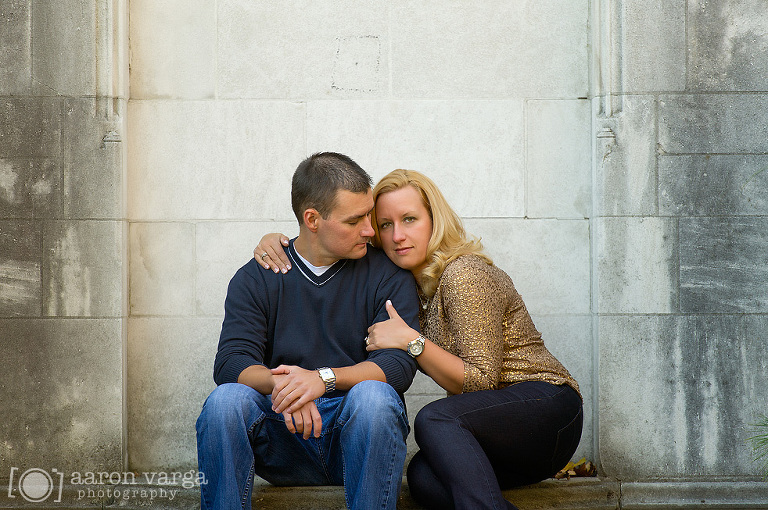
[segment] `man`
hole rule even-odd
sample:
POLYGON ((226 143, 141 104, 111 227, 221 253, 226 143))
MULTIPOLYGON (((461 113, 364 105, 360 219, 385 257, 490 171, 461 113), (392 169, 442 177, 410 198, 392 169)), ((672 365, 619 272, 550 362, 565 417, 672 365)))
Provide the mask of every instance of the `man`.
POLYGON ((293 210, 300 224, 300 234, 285 248, 294 270, 278 275, 252 260, 236 273, 229 285, 220 340, 214 366, 215 389, 207 399, 197 423, 199 467, 207 482, 202 488, 202 509, 250 508, 253 472, 275 485, 344 485, 347 505, 353 509, 396 508, 406 451, 405 441, 408 431, 403 395, 414 378, 417 364, 405 351, 394 349, 366 352, 367 327, 389 318, 385 304, 390 299, 407 323, 418 329, 418 297, 412 275, 391 263, 384 253, 366 244, 374 232, 369 218, 373 207, 370 176, 349 157, 334 153, 319 153, 303 161, 294 173, 291 193, 293 210))

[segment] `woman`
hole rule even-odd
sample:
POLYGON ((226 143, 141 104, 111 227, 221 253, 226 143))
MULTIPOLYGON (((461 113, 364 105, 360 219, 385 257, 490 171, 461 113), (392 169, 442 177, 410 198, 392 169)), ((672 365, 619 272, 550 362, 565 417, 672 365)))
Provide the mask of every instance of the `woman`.
MULTIPOLYGON (((468 239, 460 220, 431 180, 417 172, 397 169, 383 178, 374 189, 375 206, 372 221, 376 234, 372 244, 381 247, 395 264, 412 272, 418 284, 422 307, 420 314, 421 334, 407 326, 389 303, 390 319, 369 327, 368 350, 399 347, 415 356, 421 369, 450 394, 425 406, 415 418, 415 438, 420 448, 407 468, 409 492, 423 507, 438 509, 517 508, 503 498, 502 490, 533 483, 552 476, 568 462, 580 441, 582 425, 582 402, 577 383, 546 348, 509 276, 484 255, 479 241, 468 239)), ((278 238, 266 236, 255 250, 256 255, 267 253, 262 259, 266 268, 288 270, 278 238)))

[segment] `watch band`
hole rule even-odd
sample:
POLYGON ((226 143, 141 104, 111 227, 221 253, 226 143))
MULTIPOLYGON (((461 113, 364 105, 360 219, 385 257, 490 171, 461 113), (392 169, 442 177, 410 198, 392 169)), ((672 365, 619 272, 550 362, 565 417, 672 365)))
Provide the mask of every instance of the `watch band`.
POLYGON ((336 378, 335 374, 331 368, 326 367, 322 367, 318 369, 319 376, 325 385, 326 393, 331 392, 335 390, 336 378))

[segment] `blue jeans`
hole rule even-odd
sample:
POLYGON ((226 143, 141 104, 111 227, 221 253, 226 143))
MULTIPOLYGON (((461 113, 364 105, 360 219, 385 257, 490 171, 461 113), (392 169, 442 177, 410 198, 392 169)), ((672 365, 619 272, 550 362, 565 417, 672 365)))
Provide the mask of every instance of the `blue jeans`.
POLYGON ((198 463, 206 483, 201 485, 201 509, 250 509, 254 473, 275 485, 344 485, 347 506, 352 509, 395 509, 401 485, 409 427, 403 403, 391 385, 377 381, 364 381, 354 386, 344 397, 318 398, 315 402, 322 419, 321 437, 304 440, 302 436, 288 432, 282 416, 271 411, 271 397, 263 395, 249 387, 238 383, 220 385, 210 394, 197 421, 198 463))
POLYGON ((514 505, 503 498, 502 490, 538 482, 553 475, 567 464, 579 444, 583 419, 581 398, 573 388, 535 381, 518 383, 501 389, 474 392, 451 396, 430 403, 419 412, 415 420, 415 437, 420 449, 410 462, 407 474, 409 490, 414 499, 426 508, 444 510, 455 509, 516 509, 514 505))

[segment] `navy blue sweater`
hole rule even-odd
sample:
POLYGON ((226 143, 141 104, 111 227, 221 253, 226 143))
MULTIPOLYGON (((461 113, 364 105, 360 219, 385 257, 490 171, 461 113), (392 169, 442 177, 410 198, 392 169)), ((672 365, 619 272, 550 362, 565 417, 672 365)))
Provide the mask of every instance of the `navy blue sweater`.
POLYGON ((281 364, 294 365, 311 370, 326 366, 333 367, 349 366, 368 360, 378 365, 384 373, 387 381, 401 395, 409 388, 418 365, 405 351, 398 349, 384 349, 367 353, 364 341, 369 325, 388 319, 385 303, 389 298, 401 317, 413 328, 418 330, 418 297, 414 279, 410 273, 395 266, 381 250, 369 246, 367 255, 360 259, 342 259, 320 276, 313 274, 296 255, 292 240, 286 250, 293 268, 284 275, 265 269, 255 260, 251 260, 238 271, 229 283, 225 307, 225 315, 214 365, 214 381, 218 384, 236 382, 240 373, 247 367, 258 364, 273 368, 281 364))

